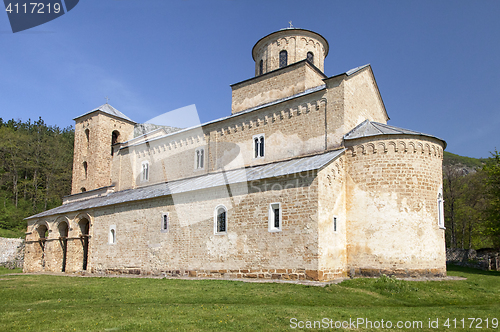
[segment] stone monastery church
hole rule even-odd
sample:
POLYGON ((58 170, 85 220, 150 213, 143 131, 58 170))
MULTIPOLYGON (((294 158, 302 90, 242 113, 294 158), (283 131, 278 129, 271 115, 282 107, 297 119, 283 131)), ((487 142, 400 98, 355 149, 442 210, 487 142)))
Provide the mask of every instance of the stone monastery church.
POLYGON ((108 104, 76 117, 72 193, 63 199, 63 205, 28 218, 24 272, 41 271, 148 274, 214 277, 326 280, 347 276, 390 274, 401 276, 446 275, 441 166, 445 142, 435 136, 387 125, 389 119, 370 65, 365 65, 331 77, 324 75, 324 60, 329 50, 328 42, 319 34, 305 29, 287 28, 262 37, 252 49, 256 76, 232 85, 231 116, 186 129, 138 124, 108 104))

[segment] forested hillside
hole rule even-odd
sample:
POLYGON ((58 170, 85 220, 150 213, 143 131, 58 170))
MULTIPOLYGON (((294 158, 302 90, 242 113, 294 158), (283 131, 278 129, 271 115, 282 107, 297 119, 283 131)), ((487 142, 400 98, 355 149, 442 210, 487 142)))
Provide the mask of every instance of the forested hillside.
POLYGON ((74 131, 71 127, 63 129, 45 124, 42 119, 34 122, 29 121, 23 122, 12 120, 5 122, 0 117, 0 236, 9 237, 23 237, 26 229, 26 223, 23 219, 31 215, 62 204, 61 196, 70 194, 72 170, 74 131))
POLYGON ((464 157, 445 152, 443 163, 443 183, 445 206, 446 245, 452 248, 476 249, 488 247, 500 247, 500 154, 495 150, 491 158, 479 159, 464 157))

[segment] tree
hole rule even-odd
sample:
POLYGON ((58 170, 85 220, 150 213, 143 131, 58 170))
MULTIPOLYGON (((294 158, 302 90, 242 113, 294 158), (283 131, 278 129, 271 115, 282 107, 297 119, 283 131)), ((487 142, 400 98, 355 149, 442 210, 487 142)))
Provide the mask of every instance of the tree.
POLYGON ((494 244, 498 247, 500 247, 500 154, 495 148, 495 150, 488 162, 483 168, 487 175, 486 184, 487 192, 489 200, 489 205, 486 211, 487 227, 486 231, 492 238, 494 244))
POLYGON ((34 122, 29 121, 25 122, 10 120, 6 122, 0 118, 0 229, 25 229, 24 218, 47 209, 55 207, 62 204, 61 196, 70 194, 72 170, 74 132, 71 126, 62 130, 56 126, 47 126, 41 118, 34 122))

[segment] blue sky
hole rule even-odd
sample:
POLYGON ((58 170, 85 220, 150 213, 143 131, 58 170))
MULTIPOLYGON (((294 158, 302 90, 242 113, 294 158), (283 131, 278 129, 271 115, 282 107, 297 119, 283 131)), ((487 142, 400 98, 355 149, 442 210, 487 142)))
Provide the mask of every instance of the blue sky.
POLYGON ((202 123, 229 115, 231 107, 231 90, 229 85, 252 77, 255 71, 250 49, 260 38, 288 25, 290 19, 294 26, 315 31, 324 36, 330 44, 330 52, 325 62, 325 75, 332 76, 367 63, 371 64, 390 118, 389 124, 435 135, 447 140, 449 152, 472 157, 490 157, 489 151, 500 148, 500 1, 355 1, 229 1, 102 0, 98 1, 81 1, 73 10, 57 19, 29 30, 12 34, 6 13, 0 16, 0 117, 4 119, 37 119, 41 116, 48 124, 64 127, 73 125, 73 118, 105 103, 108 95, 110 104, 137 122, 143 122, 169 111, 195 104, 202 123))

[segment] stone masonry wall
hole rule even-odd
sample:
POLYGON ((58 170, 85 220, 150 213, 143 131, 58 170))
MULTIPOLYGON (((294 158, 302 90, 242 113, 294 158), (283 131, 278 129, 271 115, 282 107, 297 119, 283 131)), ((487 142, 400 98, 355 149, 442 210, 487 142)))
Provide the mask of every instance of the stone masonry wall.
POLYGON ((0 238, 0 265, 9 268, 23 268, 24 250, 24 239, 6 238, 0 238))
POLYGON ((118 142, 123 142, 133 138, 134 125, 130 122, 113 117, 101 112, 95 112, 78 119, 75 125, 74 159, 73 164, 72 187, 72 194, 81 193, 81 188, 85 188, 87 191, 111 185, 111 162, 113 158, 111 151, 112 133, 115 131, 119 132, 118 142), (87 162, 87 172, 85 175, 84 162, 87 162), (87 141, 86 129, 90 135, 87 141))
POLYGON ((312 52, 314 55, 314 65, 324 73, 324 62, 327 45, 323 45, 323 41, 320 40, 316 34, 308 31, 291 29, 289 30, 283 30, 272 34, 259 41, 255 46, 253 51, 253 55, 255 62, 255 75, 257 76, 259 73, 260 60, 263 60, 263 74, 275 70, 279 68, 279 54, 282 50, 286 50, 288 55, 288 63, 289 65, 307 58, 307 52, 312 52))
POLYGON ((347 272, 346 233, 346 208, 344 157, 345 156, 341 156, 319 171, 318 180, 318 211, 319 265, 319 270, 323 275, 324 279, 329 280, 346 276, 347 272))
POLYGON ((326 101, 322 98, 323 90, 309 95, 229 119, 185 132, 178 133, 135 146, 120 150, 120 154, 113 159, 113 177, 116 181, 117 191, 205 174, 222 168, 226 170, 258 165, 325 151, 325 117, 326 101), (253 135, 265 135, 265 156, 261 158, 254 158, 253 135), (195 151, 199 148, 205 148, 205 164, 203 169, 195 169, 195 151), (146 183, 141 180, 141 164, 148 161, 150 178, 146 183))
POLYGON ((346 78, 344 90, 345 98, 344 112, 345 116, 344 120, 345 134, 367 119, 371 121, 382 123, 387 123, 388 118, 384 110, 384 106, 381 98, 378 92, 374 77, 372 72, 371 67, 366 67, 360 71, 346 78))
POLYGON ((233 85, 232 88, 232 114, 237 113, 267 103, 297 94, 311 88, 325 84, 322 80, 325 77, 312 68, 306 60, 278 71, 233 85))
MULTIPOLYGON (((64 216, 57 215, 39 219, 29 219, 28 223, 24 264, 23 271, 28 272, 45 271, 62 272, 64 266, 66 272, 77 272, 83 270, 84 250, 85 238, 82 223, 88 220, 90 225, 89 236, 88 258, 92 256, 92 237, 94 226, 93 210, 86 212, 76 212, 70 213, 64 216), (48 231, 48 238, 40 238, 38 229, 43 226, 47 227, 48 231), (66 237, 62 235, 61 230, 64 223, 68 228, 68 233, 66 237)), ((88 271, 90 267, 89 264, 87 269, 88 271)))
POLYGON ((268 179, 241 185, 198 191, 139 202, 113 206, 96 210, 92 247, 91 267, 94 272, 112 273, 173 274, 190 275, 306 279, 318 279, 317 198, 317 181, 314 174, 295 175, 276 179, 268 179), (270 203, 281 203, 282 213, 282 232, 270 232, 268 226, 270 203), (214 210, 223 204, 227 209, 228 226, 226 234, 219 235, 214 233, 214 210), (169 213, 169 227, 167 232, 161 232, 162 213, 169 213), (109 228, 116 225, 116 244, 108 244, 109 228))
POLYGON ((444 230, 438 226, 438 207, 437 203, 438 193, 442 185, 442 143, 437 139, 406 135, 388 135, 348 141, 347 162, 347 243, 348 267, 354 274, 377 275, 382 273, 401 275, 446 275, 444 230))

